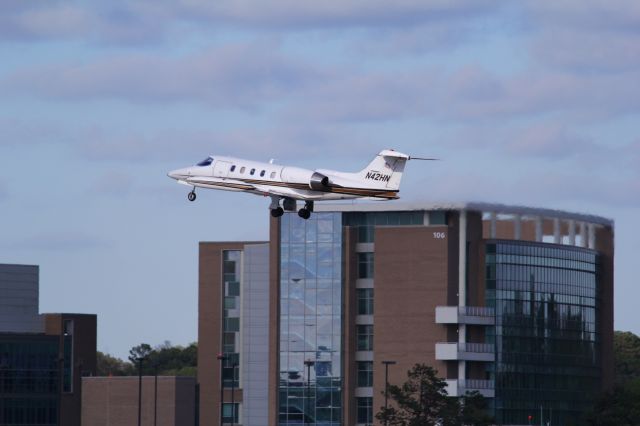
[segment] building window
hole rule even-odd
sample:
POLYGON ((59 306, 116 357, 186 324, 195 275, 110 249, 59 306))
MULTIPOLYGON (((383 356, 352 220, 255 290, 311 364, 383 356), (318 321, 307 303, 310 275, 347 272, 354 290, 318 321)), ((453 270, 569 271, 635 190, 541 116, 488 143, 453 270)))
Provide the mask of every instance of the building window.
POLYGON ((374 278, 374 253, 358 253, 358 278, 374 278))
POLYGON ((411 212, 385 212, 349 213, 345 214, 346 224, 348 226, 358 227, 358 242, 363 243, 369 243, 374 242, 375 226, 399 226, 422 225, 424 222, 424 211, 413 211, 411 212))
POLYGON ((223 346, 222 350, 227 359, 223 364, 223 369, 222 374, 224 387, 239 387, 239 366, 240 356, 239 351, 240 333, 240 319, 237 315, 237 310, 240 305, 241 296, 240 298, 242 252, 238 250, 225 250, 223 253, 223 278, 224 282, 223 317, 223 346))
POLYGON ((446 225, 447 223, 446 211, 432 211, 430 212, 429 213, 429 224, 432 225, 446 225))
POLYGON ((227 295, 230 296, 240 296, 240 283, 238 282, 227 282, 227 295))
POLYGON ((356 290, 357 296, 357 311, 358 315, 373 315, 374 311, 373 298, 373 294, 374 290, 370 288, 356 290))
POLYGON ((373 421, 373 414, 372 397, 356 397, 357 405, 357 423, 362 424, 371 425, 373 421))
POLYGON ((225 310, 236 309, 236 297, 225 297, 224 300, 224 308, 225 310))
POLYGON ((368 351, 373 350, 373 325, 357 325, 357 351, 368 351))
POLYGON ((373 361, 358 361, 357 364, 357 387, 369 387, 373 386, 373 361))
POLYGON ((224 321, 224 331, 227 332, 239 332, 239 325, 240 323, 239 318, 225 318, 224 321))
POLYGON ((223 406, 223 420, 222 418, 223 423, 235 424, 239 422, 239 415, 238 417, 239 409, 239 403, 224 403, 223 406))

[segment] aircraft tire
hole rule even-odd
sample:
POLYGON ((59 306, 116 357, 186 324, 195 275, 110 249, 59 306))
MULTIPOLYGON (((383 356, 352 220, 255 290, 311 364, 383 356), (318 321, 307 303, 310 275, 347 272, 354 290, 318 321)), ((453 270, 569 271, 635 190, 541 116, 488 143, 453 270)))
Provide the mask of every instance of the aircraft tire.
POLYGON ((275 208, 277 209, 272 209, 271 212, 271 216, 275 218, 280 217, 282 216, 284 212, 283 208, 279 207, 275 208))
POLYGON ((195 191, 193 191, 188 193, 188 200, 192 202, 196 200, 196 195, 195 191))
POLYGON ((311 215, 311 213, 308 209, 304 208, 303 208, 298 211, 299 218, 300 217, 306 220, 307 219, 309 219, 311 215))

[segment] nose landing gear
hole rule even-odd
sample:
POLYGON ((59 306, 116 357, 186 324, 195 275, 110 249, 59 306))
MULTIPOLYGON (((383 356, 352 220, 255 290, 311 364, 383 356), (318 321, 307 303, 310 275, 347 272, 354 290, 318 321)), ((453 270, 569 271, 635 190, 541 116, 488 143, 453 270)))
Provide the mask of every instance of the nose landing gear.
POLYGON ((187 197, 189 201, 193 202, 194 200, 195 202, 196 198, 195 188, 190 192, 189 192, 187 197))
POLYGON ((270 214, 271 212, 271 216, 275 218, 280 217, 283 215, 284 211, 282 207, 278 207, 274 209, 271 209, 270 214))

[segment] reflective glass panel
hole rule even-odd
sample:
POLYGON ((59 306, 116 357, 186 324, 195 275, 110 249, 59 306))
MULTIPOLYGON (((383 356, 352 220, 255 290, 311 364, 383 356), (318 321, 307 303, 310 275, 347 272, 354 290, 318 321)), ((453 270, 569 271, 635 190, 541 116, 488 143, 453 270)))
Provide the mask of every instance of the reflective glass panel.
POLYGON ((281 219, 281 243, 280 285, 281 303, 280 322, 280 344, 279 425, 312 425, 337 426, 341 424, 341 389, 342 381, 341 360, 342 272, 342 215, 338 213, 313 213, 308 221, 300 218, 295 213, 285 213, 281 219))
POLYGON ((576 247, 563 247, 516 241, 491 241, 487 246, 485 261, 487 284, 486 305, 496 308, 496 325, 487 329, 486 342, 495 344, 496 356, 495 368, 487 373, 496 381, 495 413, 499 424, 527 424, 529 415, 536 414, 536 421, 554 424, 573 424, 590 407, 599 390, 601 381, 599 324, 600 318, 599 258, 597 252, 576 247), (542 407, 543 419, 538 418, 542 407))

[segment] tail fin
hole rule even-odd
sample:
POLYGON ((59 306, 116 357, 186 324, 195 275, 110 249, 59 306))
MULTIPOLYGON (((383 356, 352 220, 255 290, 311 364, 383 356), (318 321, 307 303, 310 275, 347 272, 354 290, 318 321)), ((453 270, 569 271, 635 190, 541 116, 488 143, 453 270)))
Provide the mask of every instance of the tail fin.
POLYGON ((392 150, 383 150, 376 156, 368 166, 357 174, 358 178, 366 182, 376 188, 381 188, 398 191, 406 162, 410 158, 408 155, 392 150))

